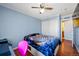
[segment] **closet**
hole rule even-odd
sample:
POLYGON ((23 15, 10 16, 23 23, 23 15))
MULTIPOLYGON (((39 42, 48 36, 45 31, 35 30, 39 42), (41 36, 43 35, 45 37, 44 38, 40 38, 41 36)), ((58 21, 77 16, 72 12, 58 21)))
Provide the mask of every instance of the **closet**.
POLYGON ((42 22, 42 34, 47 35, 58 37, 60 38, 60 32, 61 34, 60 25, 60 21, 59 17, 57 17, 55 18, 43 21, 42 22))
POLYGON ((74 25, 74 44, 78 52, 79 52, 79 18, 75 18, 73 21, 74 25))

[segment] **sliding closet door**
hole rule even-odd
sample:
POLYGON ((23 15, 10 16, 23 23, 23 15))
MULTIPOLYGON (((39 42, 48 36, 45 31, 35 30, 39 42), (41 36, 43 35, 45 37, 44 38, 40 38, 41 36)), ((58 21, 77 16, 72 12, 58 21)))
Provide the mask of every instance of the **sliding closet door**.
POLYGON ((56 18, 44 21, 42 21, 42 34, 47 35, 58 37, 60 38, 60 32, 61 34, 60 27, 60 21, 59 17, 56 17, 56 18))
POLYGON ((48 20, 46 21, 42 21, 42 34, 47 35, 51 34, 49 32, 50 25, 50 22, 48 20))
POLYGON ((73 24, 72 20, 67 20, 65 21, 64 22, 64 39, 69 40, 73 40, 73 24))
POLYGON ((54 18, 56 19, 50 20, 50 25, 49 32, 51 36, 59 37, 60 39, 60 32, 61 34, 60 29, 60 25, 59 27, 60 23, 59 18, 54 18))

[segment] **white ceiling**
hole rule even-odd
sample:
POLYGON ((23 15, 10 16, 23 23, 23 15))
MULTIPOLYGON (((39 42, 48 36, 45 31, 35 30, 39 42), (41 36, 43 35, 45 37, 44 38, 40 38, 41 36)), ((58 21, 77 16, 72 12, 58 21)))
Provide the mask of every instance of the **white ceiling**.
POLYGON ((41 15, 39 11, 41 10, 39 9, 33 9, 30 7, 34 6, 38 6, 39 8, 40 3, 2 3, 4 4, 0 4, 1 5, 3 6, 14 10, 25 14, 36 18, 42 20, 48 19, 53 17, 55 15, 59 14, 63 15, 72 14, 74 11, 77 4, 78 3, 47 3, 45 4, 53 8, 53 10, 44 10, 46 11, 42 14, 41 15))

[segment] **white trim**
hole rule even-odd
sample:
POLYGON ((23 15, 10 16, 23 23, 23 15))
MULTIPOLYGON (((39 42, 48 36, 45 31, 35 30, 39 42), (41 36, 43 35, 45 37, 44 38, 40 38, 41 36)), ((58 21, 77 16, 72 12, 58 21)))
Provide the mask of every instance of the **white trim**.
POLYGON ((78 54, 79 52, 79 50, 75 44, 75 46, 76 47, 78 54))

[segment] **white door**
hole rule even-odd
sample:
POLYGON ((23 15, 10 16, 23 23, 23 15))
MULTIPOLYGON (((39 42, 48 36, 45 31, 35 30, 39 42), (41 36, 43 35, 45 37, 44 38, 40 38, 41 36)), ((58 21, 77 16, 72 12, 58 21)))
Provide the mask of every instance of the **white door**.
POLYGON ((65 21, 64 22, 64 39, 69 40, 73 40, 73 24, 72 20, 67 20, 65 21))
POLYGON ((49 29, 50 25, 49 26, 49 21, 47 20, 48 21, 43 21, 42 24, 42 34, 47 35, 51 34, 49 33, 49 29))

